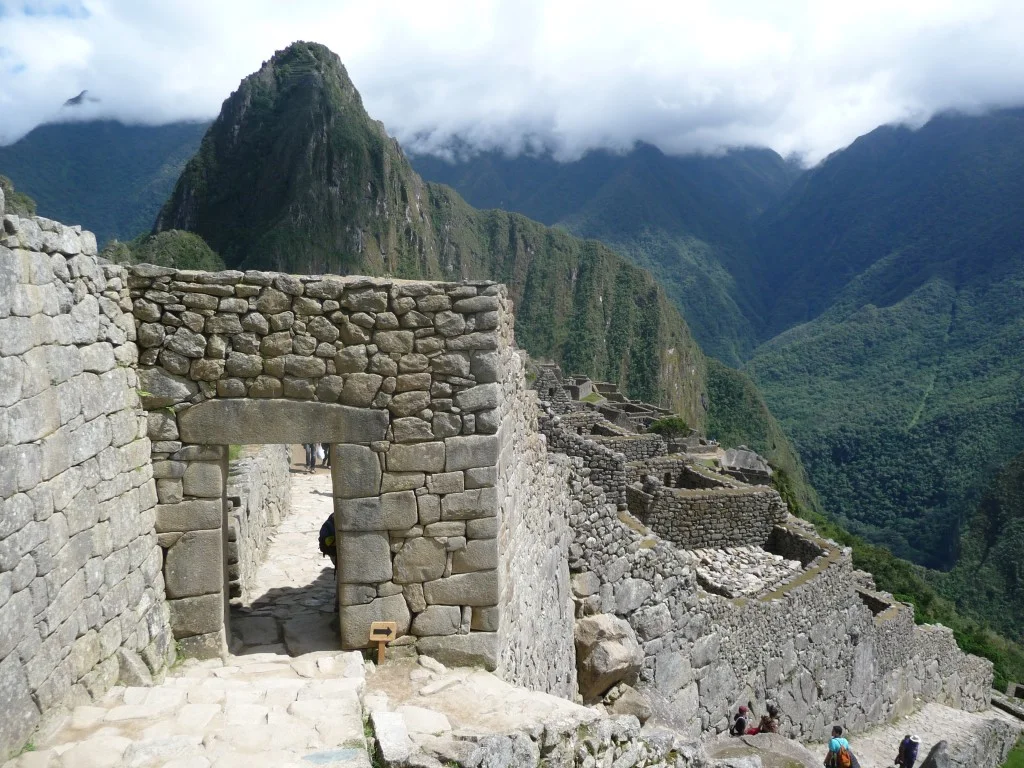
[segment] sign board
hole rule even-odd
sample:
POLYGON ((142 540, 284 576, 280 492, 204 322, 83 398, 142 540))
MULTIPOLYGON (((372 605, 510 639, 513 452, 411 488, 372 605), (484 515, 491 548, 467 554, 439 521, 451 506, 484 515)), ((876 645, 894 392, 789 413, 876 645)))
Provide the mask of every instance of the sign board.
POLYGON ((384 651, 386 643, 397 637, 397 623, 392 621, 375 621, 370 624, 369 638, 372 643, 377 643, 377 664, 383 663, 384 657, 384 651))

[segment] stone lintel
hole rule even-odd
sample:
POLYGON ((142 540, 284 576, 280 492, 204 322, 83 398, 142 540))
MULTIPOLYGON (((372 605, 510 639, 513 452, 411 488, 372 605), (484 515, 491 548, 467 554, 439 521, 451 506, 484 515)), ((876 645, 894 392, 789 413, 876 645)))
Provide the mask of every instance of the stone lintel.
POLYGON ((384 439, 390 418, 386 411, 324 403, 281 399, 226 399, 206 401, 182 410, 177 419, 182 441, 200 444, 245 444, 262 443, 289 444, 313 442, 346 443, 368 443, 384 439))

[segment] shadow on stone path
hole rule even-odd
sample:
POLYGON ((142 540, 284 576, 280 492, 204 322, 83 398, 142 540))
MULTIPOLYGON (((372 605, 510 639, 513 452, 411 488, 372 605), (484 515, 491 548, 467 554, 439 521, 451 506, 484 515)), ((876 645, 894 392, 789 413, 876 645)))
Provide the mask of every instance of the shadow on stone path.
POLYGON ((331 469, 318 468, 314 474, 306 474, 301 465, 301 445, 296 452, 293 446, 290 478, 292 504, 290 512, 270 537, 266 558, 258 570, 250 603, 232 607, 231 615, 231 652, 237 655, 253 653, 275 653, 296 656, 317 651, 340 650, 339 631, 335 609, 336 575, 330 561, 322 556, 318 548, 318 535, 320 527, 333 508, 331 469))

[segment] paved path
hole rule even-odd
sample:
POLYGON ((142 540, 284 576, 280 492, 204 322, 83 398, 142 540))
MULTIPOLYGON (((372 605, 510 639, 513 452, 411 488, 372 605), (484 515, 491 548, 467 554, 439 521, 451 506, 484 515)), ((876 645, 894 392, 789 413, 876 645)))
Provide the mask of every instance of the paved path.
POLYGON ((306 474, 302 467, 302 448, 292 450, 291 484, 292 510, 270 537, 266 559, 259 569, 251 603, 233 609, 231 623, 233 653, 270 652, 296 656, 314 651, 340 649, 335 600, 335 572, 329 559, 322 557, 318 549, 319 528, 332 510, 333 501, 330 469, 318 468, 315 474, 306 474))
MULTIPOLYGON (((939 740, 946 740, 953 747, 981 740, 988 722, 994 719, 1015 722, 1018 728, 1024 725, 993 709, 978 713, 971 713, 946 707, 940 704, 928 703, 912 714, 895 722, 875 728, 850 738, 851 746, 863 768, 880 768, 892 766, 899 743, 906 734, 918 735, 921 740, 918 763, 922 762, 929 751, 939 740)), ((822 745, 807 745, 815 753, 824 756, 826 747, 822 745)))
POLYGON ((363 658, 359 652, 337 653, 323 652, 294 658, 273 654, 256 654, 202 662, 190 661, 174 671, 162 685, 150 688, 115 687, 96 705, 76 707, 67 723, 55 734, 38 739, 35 750, 7 763, 4 768, 336 768, 370 768, 364 733, 361 696, 365 683, 363 658))

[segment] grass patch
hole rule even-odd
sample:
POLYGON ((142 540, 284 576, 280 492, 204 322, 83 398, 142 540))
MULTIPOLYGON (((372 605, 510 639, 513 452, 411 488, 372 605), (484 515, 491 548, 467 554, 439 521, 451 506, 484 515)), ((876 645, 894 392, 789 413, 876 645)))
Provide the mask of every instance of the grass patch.
POLYGON ((1018 741, 1016 745, 1011 751, 1006 761, 1001 768, 1024 768, 1024 737, 1018 741))
POLYGON ((596 392, 592 392, 579 400, 582 402, 593 404, 597 403, 604 400, 603 396, 596 392))
POLYGON ((234 461, 240 458, 243 450, 243 446, 239 445, 228 445, 228 457, 229 461, 234 461))

